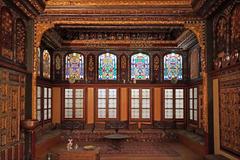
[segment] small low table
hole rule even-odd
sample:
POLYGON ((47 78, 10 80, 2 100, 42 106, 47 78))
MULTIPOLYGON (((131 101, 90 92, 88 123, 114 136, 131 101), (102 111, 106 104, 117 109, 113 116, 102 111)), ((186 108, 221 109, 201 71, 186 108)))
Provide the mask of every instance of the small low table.
POLYGON ((110 143, 109 147, 115 150, 120 151, 121 151, 121 144, 123 141, 128 139, 129 137, 128 135, 120 134, 112 134, 104 136, 105 139, 110 140, 111 143, 110 143))

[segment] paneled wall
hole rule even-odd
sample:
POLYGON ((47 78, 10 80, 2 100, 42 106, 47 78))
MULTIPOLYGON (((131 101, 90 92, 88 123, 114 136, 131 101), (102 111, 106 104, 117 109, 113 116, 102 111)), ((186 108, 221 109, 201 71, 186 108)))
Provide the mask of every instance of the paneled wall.
POLYGON ((0 0, 0 160, 18 160, 23 159, 24 153, 24 136, 20 127, 20 121, 25 119, 25 88, 26 82, 25 78, 26 68, 26 38, 27 40, 26 31, 26 19, 22 18, 21 14, 17 13, 16 10, 12 9, 0 0))
POLYGON ((240 60, 239 55, 240 47, 239 43, 240 37, 240 6, 239 2, 235 1, 231 1, 228 5, 223 7, 221 11, 215 15, 214 20, 213 28, 214 38, 214 60, 213 62, 214 66, 214 70, 212 73, 213 82, 214 118, 214 140, 215 144, 214 148, 216 154, 223 154, 227 156, 232 159, 239 159, 240 155, 240 131, 239 133, 240 127, 240 106, 240 91, 239 85, 240 83, 240 60))
POLYGON ((213 83, 214 85, 213 89, 214 103, 214 131, 215 151, 218 155, 220 153, 225 155, 232 159, 238 159, 237 156, 240 157, 240 146, 239 148, 240 140, 240 123, 239 125, 240 119, 240 68, 239 66, 235 71, 231 71, 226 73, 222 75, 218 78, 214 79, 213 83))
POLYGON ((0 124, 0 145, 1 159, 4 160, 11 160, 9 159, 19 160, 23 152, 24 137, 20 129, 20 120, 24 120, 25 110, 25 77, 23 74, 13 71, 1 68, 0 69, 0 124))

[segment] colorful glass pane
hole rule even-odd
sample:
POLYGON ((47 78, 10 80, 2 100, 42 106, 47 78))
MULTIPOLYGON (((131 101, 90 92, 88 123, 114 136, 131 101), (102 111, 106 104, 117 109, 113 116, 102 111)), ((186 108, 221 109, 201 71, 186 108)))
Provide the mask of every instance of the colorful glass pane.
POLYGON ((148 55, 141 53, 137 53, 139 54, 134 54, 131 58, 131 79, 140 80, 145 80, 149 79, 149 72, 150 64, 149 66, 150 60, 150 59, 148 55))
POLYGON ((46 50, 44 50, 43 53, 43 77, 49 79, 50 79, 51 64, 51 57, 48 51, 46 50))
POLYGON ((78 79, 83 79, 84 77, 84 56, 80 54, 76 53, 71 53, 66 56, 65 63, 65 78, 68 79, 71 77, 71 78, 78 79))
POLYGON ((100 55, 98 61, 99 61, 98 74, 99 74, 98 76, 99 80, 116 80, 117 78, 117 56, 113 54, 109 53, 105 53, 100 55))
POLYGON ((178 54, 172 53, 171 54, 165 55, 164 58, 164 80, 171 80, 173 78, 177 77, 178 80, 182 80, 182 56, 178 54))

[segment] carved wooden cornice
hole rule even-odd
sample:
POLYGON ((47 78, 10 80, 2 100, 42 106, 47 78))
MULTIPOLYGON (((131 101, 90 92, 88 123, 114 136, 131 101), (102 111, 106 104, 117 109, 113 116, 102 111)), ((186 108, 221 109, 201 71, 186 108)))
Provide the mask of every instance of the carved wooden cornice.
POLYGON ((82 25, 82 21, 85 25, 107 25, 113 23, 113 25, 128 25, 130 26, 135 24, 139 24, 147 26, 150 25, 160 24, 164 25, 165 21, 168 21, 168 24, 173 25, 183 24, 178 22, 181 21, 201 21, 204 19, 190 16, 177 16, 179 17, 173 16, 120 16, 122 15, 114 16, 69 16, 65 15, 61 16, 50 16, 44 15, 46 16, 39 16, 36 20, 37 23, 47 23, 54 22, 58 21, 58 22, 62 21, 63 23, 57 23, 60 24, 65 24, 64 22, 67 21, 69 25, 78 25, 78 24, 82 25))
POLYGON ((36 18, 39 14, 43 12, 45 8, 45 4, 44 1, 40 0, 11 0, 19 9, 29 17, 32 18, 36 18))
POLYGON ((147 48, 151 49, 170 48, 177 48, 177 44, 176 41, 152 41, 146 40, 148 41, 134 40, 117 40, 113 41, 109 40, 74 40, 72 41, 63 41, 62 46, 77 47, 80 49, 85 49, 90 48, 88 49, 95 48, 130 48, 128 49, 135 48, 147 48))
POLYGON ((131 15, 164 15, 162 16, 171 15, 177 15, 175 16, 184 15, 192 15, 193 11, 191 3, 191 0, 146 0, 148 1, 140 0, 118 0, 120 1, 114 0, 57 0, 59 1, 53 0, 47 0, 46 3, 46 8, 43 15, 69 15, 67 16, 76 15, 94 15, 92 14, 101 15, 120 15, 124 16, 131 15))
POLYGON ((192 15, 193 11, 191 7, 176 7, 172 8, 168 7, 167 8, 163 7, 156 7, 158 6, 150 7, 144 6, 138 7, 140 6, 130 7, 124 8, 123 6, 113 7, 104 7, 98 8, 100 7, 87 6, 89 7, 70 7, 66 8, 60 7, 47 7, 45 10, 43 15, 66 15, 70 16, 79 15, 120 15, 124 16, 129 15, 156 15, 154 16, 161 15, 177 15, 175 16, 184 15, 192 15))
POLYGON ((200 16, 204 18, 206 18, 211 15, 225 2, 231 1, 233 0, 196 0, 196 3, 193 4, 193 8, 195 13, 196 13, 200 16))
POLYGON ((92 5, 93 6, 119 6, 123 5, 128 6, 132 5, 137 6, 142 5, 147 6, 145 5, 152 6, 167 6, 186 5, 191 5, 192 0, 146 0, 148 1, 140 0, 100 0, 47 0, 46 3, 47 6, 88 6, 92 5))
POLYGON ((177 40, 178 44, 178 47, 184 49, 182 50, 186 50, 190 48, 196 44, 198 43, 197 40, 197 39, 194 33, 189 30, 185 31, 177 40))

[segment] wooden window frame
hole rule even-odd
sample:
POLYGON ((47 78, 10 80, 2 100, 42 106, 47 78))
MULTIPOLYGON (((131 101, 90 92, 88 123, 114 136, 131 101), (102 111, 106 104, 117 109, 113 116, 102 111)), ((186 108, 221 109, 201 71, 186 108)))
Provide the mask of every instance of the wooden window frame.
POLYGON ((199 120, 199 103, 198 105, 199 101, 198 99, 199 97, 199 91, 198 87, 192 87, 188 89, 189 93, 188 100, 189 105, 188 110, 188 117, 189 115, 188 119, 190 123, 197 124, 199 120), (193 112, 197 111, 197 120, 194 119, 195 113, 193 112), (194 93, 194 89, 197 89, 197 96, 195 97, 194 93), (190 98, 190 89, 192 89, 192 98, 190 98), (190 109, 190 100, 192 100, 192 109, 190 109), (192 112, 192 114, 193 118, 191 120, 190 117, 190 112, 192 112), (194 103, 194 102, 196 99, 197 105, 196 109, 194 103))
POLYGON ((186 109, 185 100, 185 88, 163 88, 163 112, 162 116, 163 114, 163 118, 164 120, 175 121, 184 121, 186 113, 185 115, 185 111, 186 109), (172 110, 173 114, 173 118, 165 118, 165 109, 166 111, 165 104, 165 99, 172 99, 173 105, 172 110), (182 108, 176 108, 176 100, 178 99, 182 99, 183 101, 183 114, 183 118, 176 118, 176 109, 182 109, 182 108), (165 90, 167 89, 172 89, 173 91, 173 98, 165 98, 165 90), (176 98, 176 90, 178 89, 182 89, 183 91, 183 98, 176 98))
POLYGON ((65 120, 85 120, 86 118, 86 110, 85 112, 86 108, 86 101, 85 103, 86 97, 85 99, 86 89, 84 88, 69 88, 65 87, 64 89, 63 87, 63 100, 62 119, 65 120), (69 109, 70 108, 66 108, 65 105, 65 99, 72 99, 73 105, 71 109, 72 109, 72 118, 66 118, 65 115, 65 109, 69 109), (71 98, 66 98, 65 95, 65 89, 72 89, 73 91, 73 97, 71 98), (76 118, 76 109, 83 109, 83 118, 76 118), (82 99, 83 101, 83 108, 76 108, 76 99, 82 99), (76 90, 78 89, 82 89, 83 91, 83 98, 76 98, 76 90))
POLYGON ((129 114, 128 116, 130 117, 128 117, 131 123, 132 122, 152 122, 153 116, 152 118, 153 114, 152 112, 153 110, 152 103, 152 99, 153 95, 152 88, 129 88, 129 114), (142 100, 145 99, 149 99, 147 98, 142 98, 142 90, 145 89, 149 89, 150 91, 150 99, 149 97, 150 103, 150 117, 149 119, 145 118, 142 118, 142 109, 145 109, 142 106, 142 100), (131 113, 132 109, 132 103, 131 105, 132 99, 139 99, 139 118, 132 118, 131 114, 132 112, 131 113), (139 89, 139 98, 132 98, 131 93, 132 89, 139 89))
POLYGON ((37 99, 37 103, 36 101, 37 105, 36 110, 37 119, 38 121, 42 121, 43 120, 42 117, 42 87, 41 86, 37 86, 37 97, 36 95, 37 99), (38 87, 40 90, 40 94, 38 97, 38 87), (38 112, 40 112, 40 119, 38 119, 38 112), (40 108, 38 108, 38 99, 40 103, 39 106, 40 104, 40 108))
POLYGON ((40 115, 41 119, 40 122, 42 123, 46 123, 52 120, 52 113, 53 115, 52 110, 52 88, 48 86, 44 86, 38 85, 37 88, 39 87, 41 88, 41 92, 39 98, 37 95, 37 100, 41 99, 40 100, 40 109, 36 109, 36 115, 38 111, 40 111, 40 115), (44 111, 47 110, 47 119, 44 119, 44 111), (44 102, 45 98, 47 101, 47 106, 45 109, 44 102), (47 93, 46 97, 44 97, 45 89, 45 88, 47 89, 47 93), (49 97, 49 89, 51 89, 51 97, 49 97), (51 109, 49 106, 49 98, 51 102, 51 109), (51 110, 51 117, 49 117, 49 110, 51 110))
POLYGON ((96 101, 95 114, 95 121, 97 122, 101 122, 113 120, 119 120, 120 111, 119 106, 119 98, 120 100, 119 95, 120 95, 119 92, 119 88, 109 87, 105 88, 96 88, 95 94, 96 92, 96 98, 95 103, 96 101), (106 109, 106 117, 104 118, 98 118, 98 98, 99 100, 98 94, 98 90, 101 89, 106 89, 106 98, 100 98, 102 99, 106 99, 106 108, 103 109, 106 109), (112 109, 108 107, 109 103, 108 105, 109 99, 115 99, 113 98, 109 98, 109 89, 116 89, 117 92, 115 93, 117 93, 116 98, 117 103, 116 110, 117 114, 116 112, 116 118, 109 118, 109 109, 112 109))
POLYGON ((47 107, 45 108, 44 104, 43 107, 43 120, 46 121, 53 119, 52 118, 52 88, 51 87, 47 87, 43 87, 44 92, 43 93, 43 105, 44 103, 45 98, 47 101, 47 107), (44 98, 45 89, 46 88, 47 92, 47 96, 45 97, 44 98), (47 119, 44 119, 45 113, 46 110, 47 112, 47 119), (49 89, 51 89, 51 97, 49 97, 49 89), (51 108, 49 106, 49 98, 51 101, 51 108), (49 117, 49 110, 51 109, 51 117, 49 117))

